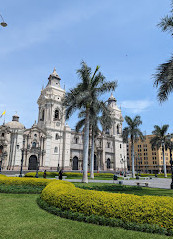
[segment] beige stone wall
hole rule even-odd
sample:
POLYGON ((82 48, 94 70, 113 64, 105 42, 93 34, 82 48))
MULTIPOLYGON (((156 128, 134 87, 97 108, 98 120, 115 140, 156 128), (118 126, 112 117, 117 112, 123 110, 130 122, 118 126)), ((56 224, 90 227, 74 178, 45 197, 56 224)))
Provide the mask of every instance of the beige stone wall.
MULTIPOLYGON (((162 171, 163 167, 163 159, 161 147, 160 149, 157 149, 156 147, 152 149, 150 142, 151 138, 152 140, 153 135, 146 135, 145 139, 143 142, 139 139, 138 141, 134 143, 134 152, 136 153, 135 158, 135 171, 136 169, 136 155, 137 157, 137 169, 140 170, 145 173, 145 172, 149 172, 158 173, 162 171)), ((132 162, 131 155, 131 145, 130 140, 127 149, 128 167, 131 171, 132 162)), ((169 150, 165 150, 165 159, 167 167, 167 170, 170 171, 170 154, 169 150)))

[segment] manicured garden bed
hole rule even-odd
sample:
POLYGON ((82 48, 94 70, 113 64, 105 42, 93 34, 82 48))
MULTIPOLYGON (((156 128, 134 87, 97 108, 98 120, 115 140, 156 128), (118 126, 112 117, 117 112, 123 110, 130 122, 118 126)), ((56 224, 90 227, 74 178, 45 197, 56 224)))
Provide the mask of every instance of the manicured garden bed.
MULTIPOLYGON (((21 193, 39 193, 43 189, 41 195, 41 199, 38 200, 39 205, 46 210, 57 215, 70 219, 103 225, 108 225, 114 227, 119 226, 129 230, 129 229, 171 235, 173 234, 173 224, 172 219, 173 215, 172 202, 173 198, 169 197, 143 196, 144 197, 139 196, 117 193, 109 193, 112 189, 107 192, 102 192, 77 188, 72 183, 65 181, 31 178, 16 178, 0 176, 0 188, 7 190, 8 193, 17 193, 17 189, 21 193), (31 189, 33 186, 33 192, 31 189)), ((128 192, 130 187, 115 185, 120 190, 128 192)), ((142 191, 142 188, 138 187, 131 187, 131 190, 138 192, 142 191)), ((103 189, 108 191, 108 188, 101 188, 103 189)), ((83 186, 90 186, 85 184, 83 184, 83 186)))
POLYGON ((56 238, 67 239, 83 239, 81 238, 90 239, 114 239, 118 238, 125 239, 135 239, 133 238, 142 239, 166 239, 173 238, 168 236, 142 232, 127 230, 120 228, 96 225, 87 223, 70 220, 50 214, 43 210, 37 205, 36 200, 38 197, 38 195, 12 194, 0 194, 1 218, 1 230, 0 237, 3 239, 21 239, 25 238, 30 239, 37 238, 58 239, 56 238))

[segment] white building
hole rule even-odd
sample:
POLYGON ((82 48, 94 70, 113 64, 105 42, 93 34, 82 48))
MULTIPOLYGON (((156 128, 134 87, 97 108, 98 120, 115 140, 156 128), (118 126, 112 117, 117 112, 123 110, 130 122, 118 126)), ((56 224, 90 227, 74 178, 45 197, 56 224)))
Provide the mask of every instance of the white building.
MULTIPOLYGON (((33 126, 29 129, 25 129, 24 125, 19 122, 19 117, 16 115, 13 116, 12 122, 0 126, 0 162, 2 170, 20 170, 22 155, 23 150, 23 170, 35 170, 38 164, 40 170, 55 170, 62 168, 65 170, 82 170, 83 138, 83 133, 81 132, 77 133, 68 126, 65 121, 65 110, 62 104, 62 100, 65 94, 65 90, 61 88, 60 83, 61 80, 55 69, 49 77, 47 86, 42 90, 37 102, 39 107, 38 119, 38 123, 35 122, 33 126)), ((123 118, 121 112, 116 103, 116 100, 112 94, 108 100, 108 106, 111 111, 111 115, 113 119, 113 127, 105 132, 100 132, 95 142, 95 151, 94 170, 123 170, 124 164, 121 159, 126 160, 126 144, 123 144, 121 135, 123 118)), ((91 141, 90 143, 89 149, 91 149, 91 141)), ((90 156, 89 158, 89 164, 90 162, 90 156)))

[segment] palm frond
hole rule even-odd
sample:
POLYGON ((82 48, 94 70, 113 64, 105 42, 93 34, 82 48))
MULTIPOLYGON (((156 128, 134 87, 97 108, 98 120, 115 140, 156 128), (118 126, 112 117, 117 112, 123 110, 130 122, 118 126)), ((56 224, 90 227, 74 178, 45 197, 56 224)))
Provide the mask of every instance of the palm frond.
POLYGON ((173 91, 173 55, 169 61, 158 66, 157 71, 156 69, 156 74, 154 76, 154 85, 157 89, 158 87, 158 92, 157 97, 160 102, 163 102, 168 99, 169 94, 173 91))
POLYGON ((126 116, 125 115, 125 120, 128 125, 131 126, 132 126, 133 122, 134 121, 130 118, 132 117, 126 116))
POLYGON ((124 143, 128 143, 128 139, 130 135, 130 132, 129 127, 125 127, 123 130, 123 135, 122 133, 123 141, 124 143))
POLYGON ((85 123, 85 119, 86 118, 82 119, 77 123, 75 129, 76 127, 76 132, 79 132, 80 129, 84 127, 85 123))
POLYGON ((167 16, 169 15, 165 16, 165 17, 161 19, 160 23, 158 25, 162 30, 163 31, 168 31, 172 33, 173 31, 173 17, 171 16, 167 16))
POLYGON ((134 118, 133 122, 136 127, 142 124, 141 117, 138 115, 134 118))
POLYGON ((97 88, 97 92, 102 93, 109 92, 107 91, 115 90, 115 89, 117 86, 117 81, 113 81, 111 82, 107 82, 103 83, 101 87, 97 88))

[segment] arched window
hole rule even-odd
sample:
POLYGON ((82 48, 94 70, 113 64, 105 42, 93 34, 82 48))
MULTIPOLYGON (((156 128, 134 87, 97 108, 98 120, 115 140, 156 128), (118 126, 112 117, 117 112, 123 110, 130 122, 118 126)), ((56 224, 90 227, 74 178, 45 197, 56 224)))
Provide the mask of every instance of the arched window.
POLYGON ((105 133, 108 134, 109 134, 109 129, 107 127, 105 133))
POLYGON ((44 110, 42 110, 41 115, 41 119, 39 120, 44 121, 44 110))
POLYGON ((59 138, 59 136, 57 132, 55 135, 55 140, 58 140, 59 138))
POLYGON ((36 148, 36 142, 33 142, 32 144, 32 148, 36 148))
POLYGON ((107 162, 107 169, 110 169, 110 159, 108 157, 107 162))
POLYGON ((120 134, 120 129, 118 124, 117 127, 117 134, 120 134))
POLYGON ((54 118, 56 120, 60 119, 59 118, 59 110, 56 109, 55 111, 54 118))
POLYGON ((55 147, 54 149, 54 153, 58 153, 58 147, 55 147))

